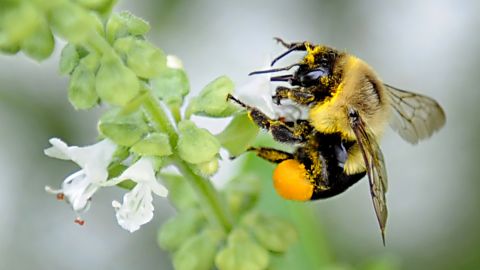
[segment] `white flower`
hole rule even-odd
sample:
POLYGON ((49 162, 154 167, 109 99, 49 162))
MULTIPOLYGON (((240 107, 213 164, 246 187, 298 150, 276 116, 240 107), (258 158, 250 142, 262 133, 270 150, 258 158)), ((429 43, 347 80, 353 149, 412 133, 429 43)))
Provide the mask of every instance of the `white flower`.
POLYGON ((173 55, 167 55, 167 64, 166 64, 168 68, 177 69, 181 69, 183 68, 183 64, 182 62, 177 56, 173 55))
POLYGON ((71 160, 78 164, 81 169, 67 177, 62 184, 61 189, 55 190, 49 187, 45 187, 46 191, 56 194, 59 199, 65 199, 72 207, 74 211, 78 213, 87 209, 91 198, 101 185, 101 184, 107 180, 108 174, 107 169, 112 159, 114 153, 116 149, 116 145, 111 141, 107 139, 101 141, 95 144, 85 147, 69 146, 58 138, 49 139, 52 147, 45 150, 44 153, 51 157, 67 160, 71 160))
MULTIPOLYGON (((272 75, 271 73, 267 73, 263 74, 255 74, 251 80, 237 89, 235 92, 238 93, 238 98, 248 105, 253 106, 259 109, 268 116, 273 119, 284 118, 287 120, 302 119, 308 119, 308 112, 307 108, 303 108, 299 105, 293 103, 287 100, 282 101, 282 104, 278 105, 273 102, 272 96, 274 93, 270 79, 272 75)), ((269 65, 258 70, 267 70, 272 68, 269 65)), ((286 73, 291 73, 292 71, 286 73)))
POLYGON ((119 177, 107 182, 106 185, 112 185, 128 179, 136 182, 136 186, 129 192, 124 195, 123 200, 123 204, 117 201, 113 201, 112 204, 116 211, 116 217, 118 222, 121 227, 131 232, 138 230, 140 226, 150 221, 153 217, 153 212, 154 208, 152 202, 152 192, 159 196, 166 197, 168 193, 167 189, 157 181, 151 158, 142 157, 123 172, 119 177))

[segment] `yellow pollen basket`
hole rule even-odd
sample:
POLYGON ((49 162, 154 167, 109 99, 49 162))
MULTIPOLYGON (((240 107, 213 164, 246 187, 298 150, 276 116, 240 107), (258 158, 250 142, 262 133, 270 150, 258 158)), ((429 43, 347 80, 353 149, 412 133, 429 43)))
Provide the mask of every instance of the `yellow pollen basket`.
POLYGON ((274 187, 278 194, 285 199, 292 200, 303 201, 310 200, 312 196, 314 187, 310 182, 307 177, 307 172, 303 164, 301 164, 297 161, 292 159, 287 159, 289 160, 282 161, 275 169, 273 173, 273 181, 274 187))

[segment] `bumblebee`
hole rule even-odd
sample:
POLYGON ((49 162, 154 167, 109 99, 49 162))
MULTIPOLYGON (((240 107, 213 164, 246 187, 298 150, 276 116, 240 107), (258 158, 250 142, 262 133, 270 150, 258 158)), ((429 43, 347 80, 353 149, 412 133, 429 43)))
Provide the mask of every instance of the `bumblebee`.
POLYGON ((272 98, 275 103, 279 105, 286 99, 297 105, 308 109, 308 119, 296 119, 287 122, 284 118, 272 119, 255 107, 246 104, 229 94, 228 99, 245 108, 253 122, 261 128, 268 130, 276 141, 297 146, 292 153, 271 148, 253 147, 248 149, 267 161, 278 164, 273 173, 273 184, 278 194, 285 199, 302 201, 328 198, 340 194, 367 175, 369 180, 370 192, 383 241, 385 245, 385 229, 388 215, 386 202, 387 178, 384 158, 378 143, 388 123, 406 141, 413 144, 429 137, 445 124, 445 113, 436 101, 426 96, 399 89, 382 82, 372 68, 365 62, 354 56, 327 46, 301 42, 288 43, 280 39, 276 38, 287 50, 271 62, 272 66, 283 57, 295 51, 305 52, 303 59, 297 63, 284 67, 252 72, 250 75, 288 71, 296 67, 295 72, 271 77, 270 82, 286 82, 290 87, 278 86, 272 98))

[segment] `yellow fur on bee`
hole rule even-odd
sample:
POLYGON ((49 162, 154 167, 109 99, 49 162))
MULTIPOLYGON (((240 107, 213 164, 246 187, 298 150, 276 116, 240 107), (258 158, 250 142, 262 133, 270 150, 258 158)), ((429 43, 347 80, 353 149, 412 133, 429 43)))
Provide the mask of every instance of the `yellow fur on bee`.
POLYGON ((351 106, 356 109, 369 129, 373 131, 377 138, 381 136, 389 118, 389 111, 388 100, 385 96, 383 85, 377 78, 376 74, 373 71, 365 62, 353 56, 348 56, 339 65, 344 73, 342 81, 332 91, 332 97, 328 98, 324 101, 314 106, 309 112, 309 118, 315 129, 323 133, 340 133, 345 140, 357 140, 351 127, 348 115, 348 110, 351 106), (380 92, 378 97, 374 94, 362 91, 362 85, 367 77, 375 82, 376 90, 380 92))

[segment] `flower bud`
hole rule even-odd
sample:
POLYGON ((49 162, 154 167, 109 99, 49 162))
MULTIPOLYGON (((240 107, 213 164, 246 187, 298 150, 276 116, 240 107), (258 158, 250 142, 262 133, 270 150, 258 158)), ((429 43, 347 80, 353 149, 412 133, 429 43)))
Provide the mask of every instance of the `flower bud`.
POLYGON ((61 52, 59 65, 59 69, 60 73, 64 75, 69 74, 73 71, 78 64, 79 60, 79 55, 77 51, 76 46, 70 43, 67 43, 61 52))
POLYGON ((90 66, 84 63, 87 63, 96 61, 98 65, 98 56, 92 54, 84 58, 83 58, 79 65, 75 68, 69 82, 68 95, 69 100, 75 109, 88 109, 94 106, 98 103, 98 96, 95 89, 95 77, 94 72, 90 66))
POLYGON ((243 153, 247 148, 251 146, 258 133, 259 129, 257 125, 256 125, 251 121, 246 113, 241 113, 236 115, 224 130, 216 136, 220 142, 223 148, 227 150, 231 156, 235 157, 243 153))
POLYGON ((123 12, 112 14, 108 21, 106 25, 106 37, 109 43, 113 44, 116 39, 130 35, 137 36, 141 36, 147 33, 151 29, 148 23, 142 19, 137 17, 126 11, 123 12))
POLYGON ((216 252, 219 245, 224 236, 222 231, 210 229, 208 229, 195 236, 188 239, 173 256, 173 265, 176 270, 208 270, 212 269, 216 252))
POLYGON ((284 220, 276 217, 263 215, 257 212, 252 212, 245 216, 242 222, 250 228, 258 242, 264 246, 267 249, 274 252, 286 252, 291 245, 297 240, 297 233, 292 225, 284 220))
POLYGON ((202 128, 198 128, 191 120, 185 120, 180 122, 178 126, 179 134, 179 139, 177 145, 177 150, 180 157, 184 160, 190 163, 194 164, 198 164, 211 161, 217 154, 220 149, 220 144, 216 138, 207 130, 202 128))
POLYGON ((157 156, 167 156, 173 153, 172 151, 167 134, 161 133, 150 133, 149 135, 133 145, 131 151, 135 153, 140 155, 157 156))
POLYGON ((121 109, 113 109, 104 114, 101 118, 98 127, 100 133, 104 136, 110 139, 119 145, 124 146, 130 146, 134 144, 140 140, 148 131, 148 127, 144 120, 143 115, 141 111, 137 111, 129 114, 122 114, 121 109))
POLYGON ((223 76, 216 79, 210 83, 201 91, 199 95, 192 100, 187 108, 186 114, 188 118, 192 114, 215 117, 225 117, 230 115, 234 113, 237 109, 234 105, 227 101, 227 95, 233 92, 234 86, 233 82, 226 76, 223 76))
POLYGON ((217 156, 216 158, 215 156, 212 160, 205 162, 197 164, 195 164, 195 168, 198 173, 204 176, 208 177, 214 175, 218 170, 219 164, 217 156))
POLYGON ((151 78, 159 75, 166 66, 166 57, 162 51, 146 41, 129 36, 122 38, 116 40, 114 44, 115 49, 120 55, 126 59, 127 66, 134 71, 136 75, 142 78, 151 78))
POLYGON ((237 228, 230 233, 226 247, 218 253, 215 259, 215 265, 220 270, 234 270, 243 269, 256 270, 267 269, 269 262, 269 255, 268 251, 254 241, 244 229, 237 228))
POLYGON ((163 248, 171 252, 175 251, 185 242, 190 238, 197 234, 197 231, 204 225, 205 221, 204 217, 199 210, 194 208, 190 208, 178 213, 178 214, 164 223, 159 231, 157 239, 159 245, 163 248))
POLYGON ((118 105, 122 106, 126 104, 139 93, 140 87, 139 81, 136 75, 129 68, 125 67, 119 58, 114 55, 104 55, 101 61, 101 65, 96 77, 96 86, 97 92, 101 100, 114 105, 118 105))

